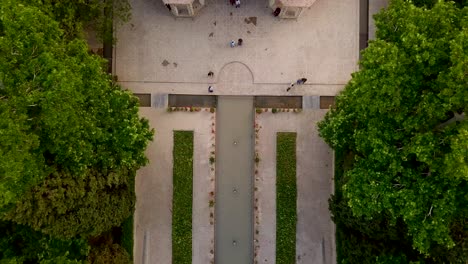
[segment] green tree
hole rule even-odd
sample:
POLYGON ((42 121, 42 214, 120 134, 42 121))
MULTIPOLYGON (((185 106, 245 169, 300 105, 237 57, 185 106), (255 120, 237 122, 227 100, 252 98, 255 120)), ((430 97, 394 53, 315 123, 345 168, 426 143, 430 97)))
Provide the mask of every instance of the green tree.
POLYGON ((85 260, 89 250, 88 242, 83 239, 74 239, 60 240, 33 230, 29 227, 12 223, 7 221, 0 221, 0 263, 81 263, 85 260))
POLYGON ((80 39, 65 41, 58 23, 36 7, 19 4, 15 1, 3 0, 0 6, 0 87, 0 153, 7 158, 0 161, 0 218, 22 224, 56 238, 65 239, 97 235, 123 222, 133 211, 135 199, 133 184, 136 170, 147 162, 144 151, 153 133, 147 121, 138 117, 138 100, 129 92, 112 83, 111 78, 102 70, 105 61, 88 53, 86 44, 80 39))
POLYGON ((98 34, 98 37, 103 41, 112 42, 113 36, 112 27, 129 21, 131 17, 131 6, 128 0, 77 0, 73 1, 63 0, 28 0, 23 3, 36 6, 55 20, 59 22, 60 26, 64 32, 64 36, 68 39, 72 39, 82 35, 83 27, 92 26, 98 34))
POLYGON ((338 97, 335 109, 331 109, 319 124, 320 134, 332 148, 353 153, 353 165, 344 175, 345 179, 342 191, 353 216, 366 220, 381 219, 384 215, 390 226, 397 226, 400 220, 404 226, 413 246, 421 253, 436 256, 443 249, 457 248, 464 253, 457 262, 466 261, 467 237, 465 231, 457 232, 460 228, 466 230, 466 210, 468 186, 468 122, 463 118, 468 106, 467 74, 468 70, 468 9, 458 9, 452 2, 439 2, 430 10, 421 9, 406 1, 393 0, 387 9, 376 15, 377 37, 363 53, 360 71, 353 74, 352 79, 338 97))
MULTIPOLYGON (((440 0, 405 0, 409 2, 410 2, 419 7, 433 8, 432 7, 440 0)), ((468 0, 443 0, 446 1, 452 1, 456 3, 458 7, 468 6, 468 0)))

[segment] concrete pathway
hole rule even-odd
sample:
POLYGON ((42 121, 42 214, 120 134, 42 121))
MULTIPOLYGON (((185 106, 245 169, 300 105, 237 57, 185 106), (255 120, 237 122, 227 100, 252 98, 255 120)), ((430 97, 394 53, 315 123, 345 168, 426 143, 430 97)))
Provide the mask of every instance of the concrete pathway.
POLYGON ((253 186, 253 169, 254 133, 253 124, 254 120, 253 97, 230 97, 218 97, 217 120, 217 155, 216 178, 215 235, 215 263, 230 264, 247 264, 252 263, 253 257, 253 186))
POLYGON ((336 263, 334 235, 334 226, 328 210, 328 199, 334 190, 333 179, 333 156, 332 151, 318 135, 316 123, 323 118, 327 110, 305 110, 300 113, 269 113, 256 114, 256 123, 257 135, 256 150, 261 160, 256 169, 258 173, 255 178, 255 205, 256 211, 255 240, 258 241, 255 246, 258 263, 275 263, 276 219, 276 132, 297 132, 297 189, 298 193, 297 204, 298 221, 297 225, 296 244, 297 263, 312 264, 331 264, 336 263))
POLYGON ((194 130, 193 193, 193 207, 192 222, 193 234, 192 248, 194 264, 208 264, 213 260, 214 226, 210 215, 214 211, 209 206, 209 201, 213 198, 210 193, 214 191, 214 172, 209 162, 210 153, 215 150, 215 138, 212 130, 216 115, 206 111, 198 112, 176 112, 168 113, 165 109, 147 108, 140 108, 140 115, 150 120, 150 126, 156 130, 154 140, 149 146, 146 153, 150 163, 138 171, 135 186, 137 199, 134 223, 134 264, 172 264, 171 228, 172 222, 172 166, 173 130, 194 130))

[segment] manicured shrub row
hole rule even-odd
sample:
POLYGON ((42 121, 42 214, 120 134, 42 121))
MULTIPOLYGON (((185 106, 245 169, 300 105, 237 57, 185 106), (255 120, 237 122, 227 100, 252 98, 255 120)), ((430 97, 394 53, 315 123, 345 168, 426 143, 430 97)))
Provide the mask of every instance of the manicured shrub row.
POLYGON ((186 112, 199 112, 203 110, 204 109, 205 111, 209 111, 212 113, 214 113, 216 111, 214 107, 209 108, 193 107, 167 107, 167 112, 175 112, 179 111, 186 112))
POLYGON ((122 232, 121 246, 128 252, 131 257, 133 256, 133 212, 132 215, 123 222, 121 226, 122 232))
POLYGON ((259 114, 263 113, 264 112, 269 112, 271 110, 272 113, 287 112, 301 113, 302 111, 302 109, 300 108, 270 108, 272 109, 266 108, 256 108, 256 113, 259 114))
POLYGON ((192 204, 193 182, 193 131, 174 131, 173 162, 173 196, 172 219, 172 263, 192 263, 192 204))
POLYGON ((295 263, 296 247, 296 224, 297 220, 296 203, 297 197, 296 174, 296 133, 277 133, 276 188, 276 264, 291 264, 295 263))

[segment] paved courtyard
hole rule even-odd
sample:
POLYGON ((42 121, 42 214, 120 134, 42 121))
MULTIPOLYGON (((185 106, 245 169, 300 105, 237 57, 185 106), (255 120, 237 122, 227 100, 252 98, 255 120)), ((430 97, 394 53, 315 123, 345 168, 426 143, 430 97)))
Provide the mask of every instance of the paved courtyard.
POLYGON ((207 83, 215 83, 215 94, 267 94, 274 95, 287 94, 285 85, 302 77, 308 78, 307 84, 291 93, 314 95, 335 95, 350 78, 350 73, 357 69, 358 52, 359 0, 318 0, 296 20, 280 20, 272 16, 266 0, 244 0, 241 8, 236 9, 229 5, 228 1, 208 0, 206 5, 195 19, 185 18, 175 18, 159 0, 132 0, 133 12, 133 20, 116 33, 118 41, 115 49, 114 70, 120 82, 126 87, 139 92, 183 93, 202 94, 207 91, 207 83), (219 79, 228 64, 233 62, 242 63, 252 74, 253 82, 237 89, 232 89, 232 83, 225 84, 219 79), (229 41, 241 38, 245 41, 242 47, 229 48, 229 41), (207 78, 208 71, 214 71, 214 78, 207 78))
MULTIPOLYGON (((318 0, 296 20, 280 20, 272 16, 266 1, 244 0, 240 9, 232 8, 227 1, 209 1, 196 18, 174 18, 159 0, 132 0, 133 20, 117 31, 118 42, 114 51, 114 72, 123 86, 137 93, 166 94, 207 94, 208 85, 213 85, 215 95, 335 95, 350 78, 350 74, 357 70, 359 31, 359 0, 318 0), (286 89, 289 83, 303 77, 308 79, 306 85, 297 86, 287 94, 286 89), (229 40, 244 39, 243 47, 229 48, 229 40), (214 79, 207 76, 209 71, 214 71, 214 79)), ((141 108, 141 115, 149 119, 156 132, 154 141, 146 150, 151 163, 138 172, 136 185, 137 201, 135 216, 135 236, 134 257, 135 263, 171 264, 172 150, 172 130, 194 130, 193 257, 193 264, 207 264, 214 260, 214 228, 210 214, 209 200, 214 189, 214 168, 208 161, 216 143, 213 128, 215 114, 205 111, 195 113, 185 112, 167 113, 163 104, 157 107, 141 108)), ((321 119, 326 111, 317 109, 305 109, 300 113, 265 113, 256 116, 256 123, 261 127, 255 147, 261 156, 255 183, 256 190, 258 223, 254 227, 259 231, 254 242, 257 263, 274 263, 275 241, 275 171, 276 145, 274 137, 278 131, 294 131, 298 133, 297 144, 298 215, 297 236, 297 263, 335 263, 334 226, 329 216, 327 200, 333 191, 332 169, 332 152, 318 136, 315 123, 321 119)))

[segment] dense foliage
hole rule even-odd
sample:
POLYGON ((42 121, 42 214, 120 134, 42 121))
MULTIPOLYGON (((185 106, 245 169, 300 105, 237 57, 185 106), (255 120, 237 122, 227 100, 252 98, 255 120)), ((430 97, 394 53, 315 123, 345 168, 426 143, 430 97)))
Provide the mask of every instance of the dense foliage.
MULTIPOLYGON (((405 0, 409 2, 410 2, 419 7, 431 8, 440 0, 405 0)), ((468 0, 453 0, 454 3, 459 7, 461 7, 468 6, 468 0)), ((448 1, 450 0, 445 0, 448 1)))
MULTIPOLYGON (((41 245, 50 241, 83 241, 92 236, 97 236, 120 224, 132 214, 135 202, 134 179, 136 170, 147 162, 144 151, 152 134, 147 121, 138 117, 138 100, 128 92, 115 85, 103 70, 104 60, 89 54, 86 43, 78 38, 72 39, 66 38, 60 24, 44 10, 34 5, 20 4, 16 1, 1 0, 0 9, 0 156, 0 224, 11 226, 10 230, 33 229, 44 238, 38 239, 18 233, 22 240, 32 239, 27 250, 32 251, 35 247, 36 261, 47 260, 42 250, 49 246, 36 246, 33 240, 44 241, 41 245)), ((6 247, 0 247, 0 259, 10 257, 9 252, 18 252, 17 260, 21 262, 23 249, 8 252, 6 247)), ((0 243, 9 243, 7 233, 1 233, 0 243)), ((106 252, 114 252, 115 245, 102 249, 106 252)), ((70 254, 70 260, 81 258, 70 254)), ((56 257, 68 258, 58 254, 56 257)))
POLYGON ((129 21, 131 14, 131 7, 128 0, 77 0, 73 1, 63 0, 31 0, 25 2, 36 6, 48 15, 58 21, 60 26, 64 33, 64 37, 68 39, 72 39, 82 35, 82 28, 90 26, 97 32, 98 36, 102 41, 112 42, 113 36, 112 25, 117 25, 129 21))
POLYGON ((468 255, 468 226, 466 222, 468 218, 468 121, 464 118, 468 105, 468 9, 461 9, 450 2, 439 2, 428 10, 416 7, 412 3, 401 0, 392 0, 388 8, 376 16, 377 37, 363 53, 360 71, 354 74, 345 89, 337 98, 336 108, 328 112, 325 118, 319 125, 320 135, 336 150, 349 156, 349 167, 338 184, 337 195, 331 201, 331 208, 336 222, 356 232, 348 235, 357 240, 364 237, 370 241, 374 241, 363 255, 372 256, 370 262, 406 263, 410 261, 445 263, 466 263, 468 255), (379 248, 377 241, 384 243, 379 248))
POLYGON ((18 225, 8 221, 0 221, 0 263, 4 263, 10 261, 13 263, 32 263, 44 261, 52 261, 52 263, 60 263, 55 261, 59 259, 80 261, 85 260, 89 250, 89 247, 86 240, 78 238, 72 239, 62 240, 51 237, 35 231, 26 226, 18 225))

